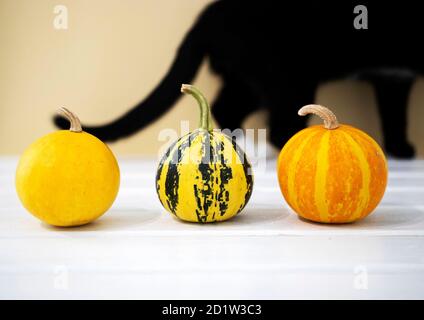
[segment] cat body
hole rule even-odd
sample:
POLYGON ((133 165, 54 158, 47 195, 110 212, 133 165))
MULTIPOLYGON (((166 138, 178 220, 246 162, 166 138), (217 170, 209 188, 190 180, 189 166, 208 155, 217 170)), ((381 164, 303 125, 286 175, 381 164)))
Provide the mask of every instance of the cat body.
MULTIPOLYGON (((387 4, 377 5, 366 4, 370 21, 368 29, 357 30, 353 25, 355 3, 333 3, 326 1, 289 4, 285 2, 222 0, 213 2, 204 10, 182 42, 169 71, 149 96, 120 118, 108 124, 99 126, 84 126, 85 130, 105 141, 112 141, 131 135, 156 120, 174 105, 181 95, 179 90, 181 83, 191 83, 202 63, 207 57, 213 71, 222 78, 222 87, 211 107, 213 116, 221 128, 235 129, 240 128, 244 119, 251 113, 261 107, 269 110, 269 139, 279 149, 292 135, 306 126, 307 118, 297 116, 297 110, 302 106, 314 102, 317 87, 324 82, 346 77, 359 72, 360 79, 370 81, 375 87, 386 151, 395 157, 408 158, 414 156, 414 150, 407 140, 407 105, 410 89, 417 75, 422 74, 423 51, 419 45, 411 46, 411 31, 421 27, 421 23, 413 17, 418 13, 410 8, 392 8, 387 4), (381 68, 410 71, 406 73, 389 75, 377 71, 381 68), (403 21, 404 25, 398 26, 399 21, 403 21)), ((63 119, 55 118, 56 124, 61 127, 67 126, 63 119)))

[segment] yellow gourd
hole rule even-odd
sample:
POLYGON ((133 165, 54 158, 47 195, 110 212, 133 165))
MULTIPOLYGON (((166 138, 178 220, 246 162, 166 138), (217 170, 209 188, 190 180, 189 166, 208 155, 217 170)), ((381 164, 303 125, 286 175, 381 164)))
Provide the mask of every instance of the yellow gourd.
POLYGON ((16 189, 21 202, 27 210, 42 221, 55 226, 76 226, 88 223, 99 217, 109 209, 117 195, 120 181, 120 174, 117 162, 112 152, 104 143, 92 135, 83 132, 78 118, 71 112, 64 108, 58 110, 71 121, 70 130, 63 130, 48 134, 34 142, 24 153, 19 162, 16 173, 16 189))

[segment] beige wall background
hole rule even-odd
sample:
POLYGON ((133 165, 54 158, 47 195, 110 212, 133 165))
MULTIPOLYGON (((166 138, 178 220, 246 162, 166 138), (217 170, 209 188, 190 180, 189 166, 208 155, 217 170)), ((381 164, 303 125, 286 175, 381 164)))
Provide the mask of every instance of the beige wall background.
MULTIPOLYGON (((114 119, 146 96, 164 75, 173 59, 176 48, 200 11, 210 0, 44 0, 0 0, 0 154, 20 154, 34 139, 54 130, 50 120, 58 106, 66 106, 78 114, 85 124, 101 123, 114 119), (53 11, 56 5, 64 5, 68 8, 69 24, 67 30, 57 30, 52 26, 55 15, 53 11)), ((323 85, 318 92, 317 102, 333 107, 341 121, 362 128, 381 142, 381 133, 372 87, 364 83, 341 81, 323 85)), ((143 131, 125 140, 112 144, 112 149, 119 154, 156 155, 164 142, 157 139, 162 128, 180 129, 180 120, 188 120, 192 128, 196 126, 198 119, 197 105, 188 97, 184 97, 169 113, 143 131)), ((409 133, 410 139, 416 146, 420 155, 424 155, 424 127, 420 123, 424 116, 424 81, 418 81, 412 92, 409 111, 410 125, 409 133)), ((194 82, 212 100, 220 86, 219 79, 210 73, 206 61, 194 82)), ((265 127, 266 113, 260 112, 246 120, 245 127, 265 127)))

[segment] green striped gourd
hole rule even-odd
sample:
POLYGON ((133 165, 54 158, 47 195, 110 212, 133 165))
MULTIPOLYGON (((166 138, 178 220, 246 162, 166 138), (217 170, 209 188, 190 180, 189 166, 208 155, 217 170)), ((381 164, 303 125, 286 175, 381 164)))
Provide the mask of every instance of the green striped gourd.
POLYGON ((167 151, 160 162, 157 173, 156 182, 156 188, 158 196, 164 208, 180 219, 186 221, 204 223, 227 220, 233 217, 245 207, 251 195, 253 184, 253 178, 250 165, 244 153, 236 143, 228 135, 212 130, 210 109, 207 101, 198 89, 190 85, 182 85, 181 92, 193 95, 199 104, 201 121, 199 129, 185 135, 175 142, 167 151))

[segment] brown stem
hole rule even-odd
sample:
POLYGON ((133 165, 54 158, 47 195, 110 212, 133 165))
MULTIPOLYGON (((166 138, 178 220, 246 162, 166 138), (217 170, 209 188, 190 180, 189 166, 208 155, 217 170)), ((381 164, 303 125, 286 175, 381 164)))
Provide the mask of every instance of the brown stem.
POLYGON ((301 108, 298 112, 299 116, 304 116, 308 114, 314 114, 319 116, 324 122, 324 127, 331 130, 339 127, 339 123, 334 113, 329 109, 325 107, 324 106, 311 104, 312 105, 307 105, 301 108))
POLYGON ((70 122, 70 129, 68 129, 72 132, 83 132, 79 118, 73 113, 71 111, 64 107, 60 107, 57 112, 67 118, 70 122))

